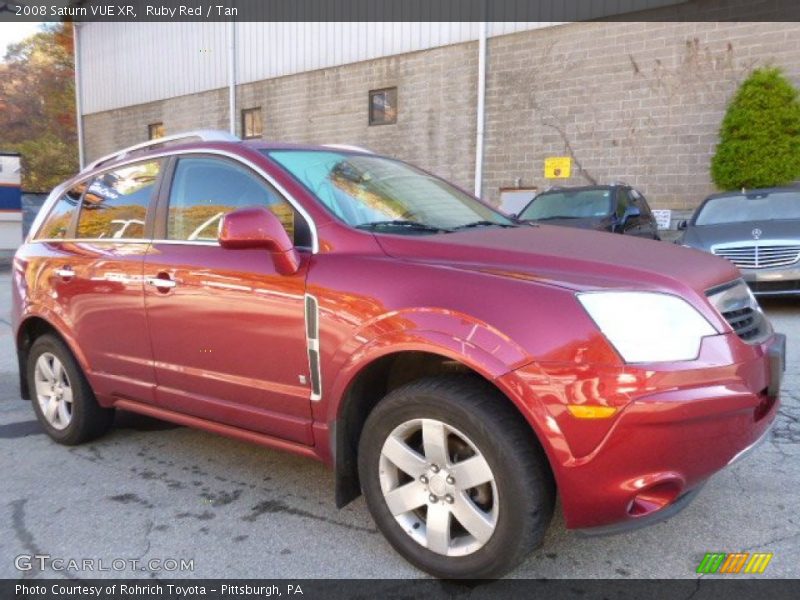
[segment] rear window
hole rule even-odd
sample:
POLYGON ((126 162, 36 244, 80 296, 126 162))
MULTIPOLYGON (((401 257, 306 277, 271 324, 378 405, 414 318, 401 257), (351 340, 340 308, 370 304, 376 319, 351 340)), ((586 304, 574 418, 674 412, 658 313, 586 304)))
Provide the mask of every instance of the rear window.
POLYGON ((68 236, 71 223, 81 197, 86 188, 86 182, 81 182, 67 192, 57 200, 37 232, 36 239, 63 239, 68 236))
POLYGON ((80 239, 143 239, 147 209, 152 196, 160 169, 160 161, 149 161, 115 169, 99 175, 93 180, 84 196, 77 226, 76 237, 80 239))

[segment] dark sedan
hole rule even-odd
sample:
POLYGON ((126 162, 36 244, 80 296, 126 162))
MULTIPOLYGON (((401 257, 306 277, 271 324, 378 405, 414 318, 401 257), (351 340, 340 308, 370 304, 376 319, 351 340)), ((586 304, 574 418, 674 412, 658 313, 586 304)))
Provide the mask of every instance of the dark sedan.
POLYGON ((657 223, 645 198, 639 191, 625 184, 612 184, 565 188, 554 188, 537 195, 517 216, 518 221, 555 225, 625 234, 652 239, 659 239, 657 223))
POLYGON ((697 210, 690 221, 680 224, 684 231, 680 244, 685 246, 706 251, 728 259, 738 267, 754 293, 761 295, 779 295, 800 294, 800 187, 785 187, 716 194, 706 199, 697 210))

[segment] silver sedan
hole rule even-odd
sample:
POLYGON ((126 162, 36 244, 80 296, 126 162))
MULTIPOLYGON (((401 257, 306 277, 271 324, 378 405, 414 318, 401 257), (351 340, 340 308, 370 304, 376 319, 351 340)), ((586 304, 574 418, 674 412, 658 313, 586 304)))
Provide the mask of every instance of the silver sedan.
POLYGON ((680 223, 684 233, 677 243, 725 257, 737 266, 754 293, 758 295, 800 295, 800 187, 785 187, 716 194, 706 199, 688 222, 680 223))

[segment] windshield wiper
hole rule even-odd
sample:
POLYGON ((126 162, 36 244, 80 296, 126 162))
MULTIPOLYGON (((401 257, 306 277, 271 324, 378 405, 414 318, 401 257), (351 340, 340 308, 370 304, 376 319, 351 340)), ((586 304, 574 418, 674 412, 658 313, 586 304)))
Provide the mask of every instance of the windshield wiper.
POLYGON ((552 216, 535 219, 527 219, 533 221, 545 221, 559 219, 577 219, 582 217, 567 215, 555 215, 557 216, 552 216))
POLYGON ((356 229, 369 230, 375 230, 395 228, 439 233, 451 231, 448 229, 437 227, 414 221, 397 219, 399 220, 395 220, 377 221, 356 225, 356 229))
POLYGON ((471 228, 481 227, 488 226, 511 227, 515 227, 518 225, 511 223, 507 224, 503 223, 498 223, 486 220, 479 220, 455 227, 454 226, 453 231, 471 228))

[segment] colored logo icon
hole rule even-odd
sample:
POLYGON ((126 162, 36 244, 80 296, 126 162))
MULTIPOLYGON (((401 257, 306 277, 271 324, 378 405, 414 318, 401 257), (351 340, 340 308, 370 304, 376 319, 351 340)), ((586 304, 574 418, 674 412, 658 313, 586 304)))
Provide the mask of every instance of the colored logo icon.
POLYGON ((773 553, 748 553, 706 553, 696 570, 697 573, 706 574, 759 574, 764 573, 773 556, 773 553))

